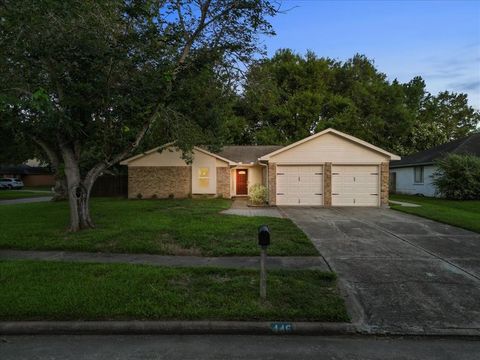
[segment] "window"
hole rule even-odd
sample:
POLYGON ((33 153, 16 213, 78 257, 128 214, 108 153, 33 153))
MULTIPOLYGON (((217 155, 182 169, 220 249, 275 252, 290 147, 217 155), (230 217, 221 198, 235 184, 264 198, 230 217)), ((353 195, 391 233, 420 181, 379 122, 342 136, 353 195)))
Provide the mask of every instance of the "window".
POLYGON ((424 182, 424 167, 422 166, 416 166, 418 167, 414 167, 414 183, 421 184, 425 183, 424 182))
POLYGON ((198 179, 199 177, 199 186, 202 188, 208 188, 209 186, 209 168, 207 167, 201 167, 203 168, 199 168, 198 172, 199 174, 198 179))

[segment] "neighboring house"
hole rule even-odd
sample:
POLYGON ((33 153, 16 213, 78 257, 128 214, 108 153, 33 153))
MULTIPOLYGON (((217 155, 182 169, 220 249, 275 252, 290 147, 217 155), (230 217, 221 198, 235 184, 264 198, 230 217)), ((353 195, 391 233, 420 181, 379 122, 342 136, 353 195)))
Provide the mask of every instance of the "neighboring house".
POLYGON ((333 129, 328 129, 287 146, 226 146, 219 153, 213 153, 199 147, 193 148, 193 161, 190 165, 182 159, 181 152, 170 143, 125 160, 121 164, 128 166, 128 190, 129 198, 175 197, 179 198, 198 195, 220 196, 225 197, 248 196, 249 188, 255 184, 264 184, 268 189, 270 205, 339 206, 380 206, 388 204, 388 179, 389 161, 401 158, 359 139, 333 129))
POLYGON ((48 167, 36 166, 31 166, 24 164, 20 165, 8 165, 0 166, 0 177, 13 178, 21 179, 25 186, 55 186, 55 179, 48 167))
POLYGON ((477 133, 461 139, 457 140, 405 157, 398 161, 392 161, 390 164, 390 176, 391 180, 390 184, 391 192, 403 194, 421 194, 425 196, 436 196, 436 189, 433 183, 433 175, 436 171, 435 161, 449 154, 470 154, 480 156, 480 134, 477 133))

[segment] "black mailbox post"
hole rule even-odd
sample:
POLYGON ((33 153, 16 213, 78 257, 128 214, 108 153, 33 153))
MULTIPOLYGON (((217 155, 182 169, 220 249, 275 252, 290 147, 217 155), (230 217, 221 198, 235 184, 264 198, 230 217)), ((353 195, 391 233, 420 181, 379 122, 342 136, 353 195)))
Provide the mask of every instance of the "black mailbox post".
POLYGON ((265 301, 266 298, 266 252, 267 248, 270 244, 270 231, 268 225, 261 225, 258 230, 258 243, 261 248, 260 269, 260 298, 265 301))
POLYGON ((266 225, 261 225, 258 230, 258 242, 259 246, 264 247, 268 247, 266 246, 270 245, 270 231, 268 226, 266 225))

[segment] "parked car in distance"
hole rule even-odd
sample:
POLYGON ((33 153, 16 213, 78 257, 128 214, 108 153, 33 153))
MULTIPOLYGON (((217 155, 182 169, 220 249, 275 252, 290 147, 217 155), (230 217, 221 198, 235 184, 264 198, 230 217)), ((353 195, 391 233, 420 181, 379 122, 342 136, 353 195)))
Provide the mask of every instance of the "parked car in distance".
POLYGON ((24 186, 23 182, 20 180, 12 178, 0 178, 0 188, 5 189, 22 189, 24 186))

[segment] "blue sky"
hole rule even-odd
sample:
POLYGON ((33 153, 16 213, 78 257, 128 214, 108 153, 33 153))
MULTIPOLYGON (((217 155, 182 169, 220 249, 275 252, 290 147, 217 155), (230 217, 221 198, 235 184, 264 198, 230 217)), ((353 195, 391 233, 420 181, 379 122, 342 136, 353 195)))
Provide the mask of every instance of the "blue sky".
POLYGON ((290 48, 302 54, 311 49, 318 55, 343 60, 348 59, 356 53, 361 53, 374 60, 378 69, 387 74, 390 80, 396 79, 405 82, 418 75, 425 79, 428 91, 434 94, 444 90, 467 93, 469 97, 469 104, 480 110, 480 1, 332 1, 310 0, 283 0, 282 8, 288 13, 279 15, 271 20, 277 35, 264 40, 269 56, 280 48, 290 48))

